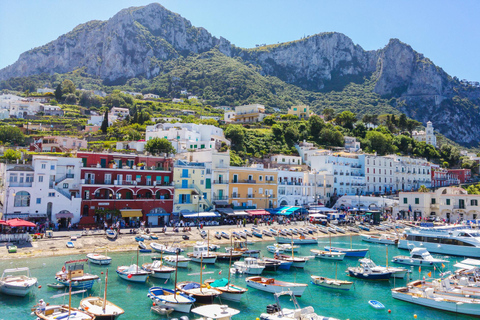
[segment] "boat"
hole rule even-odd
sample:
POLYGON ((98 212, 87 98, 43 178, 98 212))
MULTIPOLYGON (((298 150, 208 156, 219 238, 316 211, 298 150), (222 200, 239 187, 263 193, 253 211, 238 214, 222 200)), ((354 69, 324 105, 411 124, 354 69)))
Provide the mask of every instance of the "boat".
POLYGON ((343 260, 346 254, 347 253, 341 252, 325 251, 323 250, 313 249, 309 251, 312 253, 313 253, 316 258, 334 260, 343 260))
POLYGON ((370 300, 369 299, 368 304, 371 306, 376 309, 384 309, 385 307, 382 303, 376 300, 370 300))
POLYGON ((192 309, 191 312, 197 314, 202 317, 195 320, 229 320, 233 318, 231 317, 241 312, 239 310, 231 308, 227 305, 212 304, 207 306, 202 306, 192 309))
POLYGON ((286 231, 282 229, 283 230, 279 230, 277 234, 278 236, 282 236, 287 237, 288 235, 286 231))
POLYGON ((207 236, 207 232, 204 230, 203 229, 200 233, 200 236, 203 238, 201 239, 205 239, 207 236))
POLYGON ((300 268, 304 268, 306 263, 309 260, 306 258, 300 257, 296 257, 284 254, 275 254, 274 259, 281 260, 285 261, 292 262, 292 266, 295 267, 300 268))
POLYGON ((115 230, 111 229, 107 229, 106 232, 106 236, 108 239, 115 240, 117 237, 117 232, 115 230))
POLYGON ((336 234, 337 232, 334 228, 330 227, 326 227, 326 229, 327 229, 329 233, 333 233, 336 234))
POLYGON ((348 267, 347 271, 351 277, 354 277, 362 279, 371 280, 389 280, 393 272, 389 271, 385 268, 379 267, 374 264, 372 260, 364 258, 359 260, 361 266, 355 267, 348 267))
POLYGON ((413 248, 410 253, 410 256, 397 256, 393 257, 392 262, 408 265, 416 266, 429 267, 440 266, 441 264, 445 264, 449 263, 449 261, 432 257, 428 250, 424 248, 413 248))
POLYGON ((222 237, 220 232, 216 232, 214 236, 216 239, 220 240, 222 237))
POLYGON ((217 256, 214 254, 209 252, 209 247, 207 243, 207 245, 202 243, 196 243, 193 248, 193 252, 187 254, 188 257, 194 262, 200 263, 201 262, 205 264, 213 264, 217 261, 217 256))
POLYGON ((101 265, 107 265, 111 263, 112 259, 111 257, 104 255, 96 253, 90 253, 86 255, 86 256, 90 263, 101 265))
POLYGON ((269 230, 270 232, 273 236, 277 236, 278 235, 278 231, 274 229, 270 228, 269 230))
POLYGON ((360 232, 357 228, 349 226, 345 227, 347 228, 347 230, 351 232, 358 233, 360 232))
POLYGON ((221 232, 221 237, 226 239, 230 239, 230 235, 226 232, 221 232))
POLYGON ((152 250, 147 248, 144 242, 139 242, 139 252, 144 253, 148 253, 152 252, 152 250))
POLYGON ((167 315, 167 316, 175 310, 175 309, 171 307, 167 307, 158 305, 155 305, 151 307, 151 310, 156 313, 160 315, 167 315))
POLYGON ((115 319, 124 313, 124 310, 106 299, 107 294, 108 274, 108 268, 106 272, 105 282, 104 297, 88 297, 81 300, 80 303, 79 309, 86 311, 94 315, 96 320, 113 320, 115 319))
POLYGON ((243 255, 243 254, 239 252, 226 252, 224 253, 220 252, 216 252, 212 254, 215 254, 217 258, 217 260, 223 260, 223 261, 232 259, 236 261, 241 259, 243 255))
POLYGON ((317 225, 317 229, 321 232, 325 234, 329 234, 328 230, 324 227, 318 226, 317 225))
POLYGON ((62 284, 58 283, 50 283, 52 284, 47 284, 48 287, 54 289, 62 289, 66 287, 62 284))
POLYGON ((74 260, 66 261, 61 271, 57 272, 55 276, 55 279, 66 287, 68 287, 71 282, 71 287, 75 289, 91 289, 94 283, 100 280, 98 276, 84 272, 85 263, 89 261, 88 259, 80 259, 78 260, 74 260))
POLYGON ((479 258, 480 256, 480 231, 472 229, 466 226, 443 226, 441 227, 428 227, 406 228, 404 231, 403 237, 398 241, 398 248, 403 249, 410 249, 413 247, 422 247, 426 249, 431 253, 437 253, 445 255, 452 255, 479 258))
POLYGON ((297 283, 280 281, 273 278, 268 278, 260 276, 256 276, 252 277, 249 277, 245 280, 248 286, 254 288, 258 290, 264 291, 272 293, 278 293, 288 289, 292 291, 295 296, 302 296, 303 292, 304 292, 308 285, 306 284, 297 283))
POLYGON ((176 288, 183 293, 192 297, 195 298, 196 302, 201 303, 207 304, 211 304, 216 297, 222 294, 222 292, 212 287, 208 287, 204 284, 196 282, 190 281, 185 281, 177 283, 176 288))
POLYGON ((66 244, 67 248, 74 248, 74 243, 72 241, 68 241, 66 244))
POLYGON ((334 229, 338 232, 342 233, 343 234, 347 233, 346 232, 343 228, 336 226, 334 226, 334 229))
POLYGON ((370 232, 370 228, 367 227, 363 225, 358 225, 359 228, 363 230, 368 232, 369 230, 370 232))
POLYGON ((152 277, 154 278, 165 279, 169 279, 171 274, 176 271, 174 267, 172 267, 163 265, 162 261, 161 260, 157 260, 151 263, 146 263, 142 264, 142 269, 148 272, 150 272, 152 277))
POLYGON ((248 257, 243 261, 238 261, 234 263, 234 267, 238 273, 248 274, 253 275, 260 275, 266 267, 264 265, 260 265, 257 263, 257 259, 249 257, 248 257))
MULTIPOLYGON (((234 241, 233 246, 233 252, 240 252, 245 257, 251 257, 258 258, 260 255, 260 250, 249 250, 247 246, 247 242, 245 241, 234 241)), ((225 248, 226 252, 230 252, 232 249, 232 247, 229 247, 225 248)))
POLYGON ((221 246, 214 244, 209 244, 209 250, 212 251, 216 251, 221 248, 219 247, 221 246))
POLYGON ((181 292, 176 291, 176 289, 170 289, 158 287, 151 287, 148 292, 147 296, 159 307, 167 308, 171 308, 178 312, 189 313, 193 304, 196 302, 195 298, 181 292))
POLYGON ((142 242, 146 239, 140 236, 137 236, 133 239, 136 239, 134 240, 138 242, 142 242))
POLYGON ((368 242, 375 243, 390 245, 396 245, 398 241, 398 238, 385 234, 381 234, 380 236, 376 235, 360 234, 362 241, 368 242))
POLYGON ((271 232, 268 230, 264 230, 266 229, 262 230, 262 234, 268 237, 272 237, 273 236, 271 232))
POLYGON ((149 236, 150 234, 150 239, 153 240, 157 240, 160 238, 154 233, 150 233, 149 236))
POLYGON ((138 260, 139 252, 137 249, 137 263, 129 266, 118 266, 116 271, 118 276, 123 279, 128 281, 137 282, 146 282, 146 281, 148 277, 151 273, 147 271, 141 269, 138 265, 138 260))
POLYGON ((468 297, 464 295, 455 295, 435 292, 434 288, 418 288, 411 286, 403 287, 391 289, 392 297, 396 299, 416 304, 450 312, 475 316, 480 315, 480 300, 468 297))
MULTIPOLYGON (((405 268, 391 267, 388 266, 388 246, 386 246, 386 265, 385 269, 392 272, 392 276, 393 278, 397 278, 404 279, 406 275, 409 270, 405 268)), ((384 267, 382 266, 378 266, 382 268, 384 267)))
POLYGON ((257 237, 258 238, 263 238, 263 234, 258 230, 253 229, 252 232, 253 236, 257 237))
POLYGON ((278 243, 281 244, 291 244, 296 245, 313 244, 317 244, 317 238, 313 237, 300 236, 298 237, 285 237, 279 236, 275 238, 278 243))
POLYGON ((257 259, 257 264, 263 266, 264 266, 264 271, 276 271, 280 269, 280 267, 284 261, 273 259, 268 260, 262 259, 257 259))
POLYGON ((153 242, 152 243, 151 241, 150 246, 154 251, 162 253, 171 254, 175 254, 177 250, 181 250, 179 251, 181 252, 185 251, 181 248, 173 245, 173 244, 169 246, 153 242))
POLYGON ((96 319, 94 315, 88 312, 66 306, 56 305, 50 305, 43 308, 37 308, 34 312, 38 319, 45 320, 63 319, 74 320, 92 320, 96 319))
POLYGON ((350 289, 353 284, 353 282, 341 280, 334 279, 312 275, 311 278, 313 284, 323 287, 332 289, 341 290, 350 290, 350 289))
MULTIPOLYGON (((290 270, 291 267, 293 263, 294 262, 281 260, 270 258, 265 257, 261 259, 267 263, 272 263, 277 264, 275 263, 280 263, 279 267, 278 265, 278 270, 290 270)), ((267 265, 266 268, 265 270, 267 270, 267 265)))
POLYGON ((186 268, 188 267, 188 263, 193 259, 191 259, 180 255, 176 256, 173 255, 163 256, 163 261, 164 261, 166 265, 172 266, 176 266, 180 268, 186 268))
POLYGON ((9 243, 11 244, 7 244, 6 248, 7 247, 8 254, 9 253, 17 253, 17 246, 13 244, 9 243))
POLYGON ((247 239, 247 234, 245 232, 239 231, 238 233, 242 239, 247 239))
POLYGON ((5 269, 0 279, 0 292, 8 295, 19 296, 26 296, 30 292, 33 287, 37 285, 37 278, 31 277, 29 267, 20 267, 22 268, 5 269))
POLYGON ((273 253, 284 253, 284 249, 280 247, 279 246, 274 244, 275 245, 270 245, 266 247, 268 251, 268 252, 273 253))
POLYGON ((286 290, 278 293, 274 293, 275 300, 275 304, 267 305, 267 313, 262 313, 259 319, 262 320, 339 320, 334 318, 321 316, 316 314, 312 306, 301 308, 296 300, 295 296, 291 290, 286 290), (283 295, 289 295, 292 302, 294 306, 294 309, 282 308, 279 297, 283 295))
POLYGON ((253 236, 252 231, 245 229, 244 228, 244 232, 248 237, 252 237, 253 236))
POLYGON ((325 246, 324 249, 327 251, 337 252, 341 252, 347 254, 344 256, 349 257, 365 257, 365 256, 369 249, 368 248, 364 249, 350 249, 346 248, 334 247, 325 246))

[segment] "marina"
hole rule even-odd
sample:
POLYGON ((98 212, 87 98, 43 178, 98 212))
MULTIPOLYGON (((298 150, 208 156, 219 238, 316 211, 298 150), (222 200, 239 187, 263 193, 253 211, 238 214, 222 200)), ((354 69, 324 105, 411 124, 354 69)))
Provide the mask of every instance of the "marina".
MULTIPOLYGON (((366 281, 348 277, 344 271, 349 267, 358 266, 358 258, 346 257, 343 261, 333 262, 328 260, 318 259, 310 260, 303 270, 292 266, 290 270, 272 271, 264 271, 261 276, 282 281, 309 284, 302 296, 297 298, 302 307, 312 306, 317 314, 339 319, 353 319, 352 314, 357 319, 377 319, 381 318, 396 319, 403 319, 417 315, 419 319, 469 319, 468 316, 433 309, 392 298, 391 289, 406 286, 410 281, 422 279, 430 271, 438 276, 441 271, 429 269, 419 272, 417 266, 408 268, 412 271, 405 279, 393 279, 378 282, 366 281), (350 290, 326 290, 310 283, 312 274, 317 274, 334 279, 337 264, 337 279, 355 282, 350 290), (379 310, 366 306, 368 300, 377 300, 386 306, 384 310, 379 310), (329 306, 317 302, 329 300, 329 306), (386 313, 389 308, 392 314, 386 313), (345 308, 347 302, 349 307, 345 308)), ((35 287, 26 297, 0 296, 0 319, 8 319, 10 314, 17 314, 19 319, 32 319, 30 308, 37 303, 39 299, 43 299, 53 305, 68 303, 68 296, 53 299, 49 298, 56 294, 68 292, 68 288, 57 289, 49 288, 46 284, 51 283, 56 271, 63 266, 65 261, 83 259, 86 255, 72 255, 44 258, 33 258, 0 261, 0 268, 29 267, 31 275, 37 278, 41 288, 35 287)), ((147 297, 149 289, 156 286, 173 289, 174 277, 169 280, 150 278, 144 283, 128 282, 112 274, 108 286, 108 300, 125 311, 118 319, 132 319, 132 315, 141 315, 142 319, 163 319, 156 313, 151 311, 152 300, 147 297), (129 304, 132 296, 136 297, 136 305, 129 304)), ((254 319, 266 312, 266 306, 271 304, 273 300, 272 294, 250 287, 239 302, 222 299, 220 295, 213 303, 226 304, 241 311, 232 319, 254 319)), ((112 272, 120 265, 129 265, 136 256, 136 251, 118 253, 114 252, 108 253, 112 260, 111 265, 98 265, 92 264, 88 265, 89 272, 102 278, 107 268, 112 272)), ((228 274, 228 261, 221 261, 214 264, 205 265, 203 280, 218 279, 228 274)), ((104 284, 103 279, 93 285, 87 293, 72 295, 72 307, 78 307, 81 300, 89 296, 103 296, 104 284)), ((386 259, 385 245, 371 243, 367 257, 380 263, 386 259)), ((178 268, 178 282, 185 281, 192 278, 189 274, 200 272, 200 264, 192 263, 186 268, 178 268)), ((309 256, 311 249, 322 248, 330 243, 328 237, 318 239, 318 245, 304 245, 299 248, 298 256, 309 256)), ((266 247, 274 242, 258 241, 248 247, 253 250, 259 250, 262 257, 273 258, 273 254, 269 252, 266 247)), ((243 288, 247 287, 245 280, 248 276, 243 274, 231 274, 230 283, 243 288)), ((350 247, 350 236, 332 237, 332 246, 350 247)), ((437 256, 450 262, 444 270, 453 271, 452 267, 456 261, 464 260, 453 257, 437 256)), ((406 255, 408 251, 389 246, 389 256, 406 255)), ((154 254, 139 254, 139 264, 150 263, 154 254)), ((363 245, 360 236, 354 236, 352 240, 354 246, 363 245)), ((279 297, 286 309, 294 307, 283 297, 279 297)), ((174 311, 169 317, 179 317, 186 314, 174 311)), ((191 247, 184 250, 188 252, 192 251, 191 247)), ((192 309, 200 305, 194 304, 192 309)))

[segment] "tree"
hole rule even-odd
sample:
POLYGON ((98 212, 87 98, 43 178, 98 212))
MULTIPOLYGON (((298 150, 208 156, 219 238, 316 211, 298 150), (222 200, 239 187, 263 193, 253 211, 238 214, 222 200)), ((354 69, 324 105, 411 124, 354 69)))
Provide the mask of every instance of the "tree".
POLYGON ((17 127, 7 126, 1 126, 0 129, 0 141, 4 142, 5 143, 11 143, 19 145, 23 144, 25 137, 21 130, 17 127))
POLYGON ((145 146, 145 150, 153 154, 154 155, 161 153, 175 153, 175 149, 172 145, 167 139, 163 138, 153 138, 148 141, 145 146))
POLYGON ((321 118, 317 115, 312 115, 308 120, 308 124, 310 128, 310 135, 316 140, 317 140, 320 134, 321 130, 325 127, 325 123, 322 118, 321 118))
POLYGON ((418 192, 426 193, 430 191, 425 185, 421 185, 418 190, 418 192))
POLYGON ((353 124, 357 121, 356 116, 355 114, 350 111, 346 110, 348 111, 344 111, 341 113, 335 118, 335 122, 339 125, 343 126, 345 128, 349 129, 353 129, 353 124))
POLYGON ((320 143, 324 144, 328 146, 343 146, 344 142, 344 140, 343 136, 341 132, 333 128, 328 128, 326 127, 321 130, 320 135, 320 143))
POLYGON ((65 103, 68 104, 73 104, 73 105, 77 103, 77 96, 75 95, 76 94, 70 93, 65 96, 65 103))
POLYGON ((378 116, 376 115, 369 114, 365 114, 362 119, 362 122, 366 124, 370 124, 369 123, 374 125, 378 125, 378 116))
POLYGON ((3 158, 10 161, 14 161, 21 158, 21 153, 22 152, 11 149, 7 149, 4 153, 3 158))
POLYGON ((275 118, 275 116, 273 115, 268 115, 270 116, 266 116, 263 120, 264 124, 271 126, 276 123, 275 118))
POLYGON ((104 118, 101 125, 101 128, 100 128, 103 133, 106 133, 109 125, 108 124, 109 120, 108 122, 108 111, 110 110, 106 109, 105 111, 104 118))
POLYGON ((405 114, 402 113, 399 120, 398 125, 398 126, 401 130, 405 130, 407 127, 408 120, 405 114))
POLYGON ((62 99, 62 94, 63 96, 61 84, 58 84, 54 93, 55 97, 57 101, 61 101, 62 99))
POLYGON ((62 93, 63 95, 74 94, 76 90, 74 83, 70 80, 67 79, 63 81, 61 87, 62 93))
POLYGON ((378 154, 383 155, 390 151, 391 151, 392 141, 391 142, 391 137, 377 131, 368 131, 366 135, 365 139, 368 142, 370 151, 376 151, 378 154))
POLYGON ((325 108, 322 113, 323 116, 325 121, 329 121, 333 119, 335 116, 335 110, 332 108, 325 108))
POLYGON ((238 151, 243 151, 245 146, 244 145, 245 136, 246 132, 245 128, 241 125, 230 125, 226 128, 225 133, 225 137, 231 140, 232 148, 233 150, 238 151))

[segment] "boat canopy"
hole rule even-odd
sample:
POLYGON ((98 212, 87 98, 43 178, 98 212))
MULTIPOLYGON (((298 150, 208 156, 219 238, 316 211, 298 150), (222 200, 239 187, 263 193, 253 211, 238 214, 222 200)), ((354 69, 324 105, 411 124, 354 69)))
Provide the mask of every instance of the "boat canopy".
POLYGON ((228 283, 228 279, 224 278, 220 278, 222 279, 218 279, 211 283, 210 286, 214 288, 221 287, 225 287, 228 283))
POLYGON ((193 282, 191 283, 186 284, 183 288, 183 290, 187 290, 200 288, 202 286, 198 283, 193 282))

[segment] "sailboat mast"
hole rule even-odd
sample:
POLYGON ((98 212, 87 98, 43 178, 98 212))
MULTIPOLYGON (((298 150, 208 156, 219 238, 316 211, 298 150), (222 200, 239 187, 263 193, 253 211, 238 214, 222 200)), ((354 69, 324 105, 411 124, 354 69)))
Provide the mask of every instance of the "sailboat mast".
POLYGON ((291 245, 292 259, 294 257, 294 253, 293 242, 293 232, 292 234, 291 241, 291 245))
POLYGON ((332 248, 331 245, 332 247, 331 240, 331 234, 329 231, 329 240, 330 244, 329 248, 330 254, 332 252, 332 248))
POLYGON ((176 257, 175 272, 175 276, 174 291, 174 295, 176 302, 177 300, 177 293, 176 295, 177 286, 176 288, 177 282, 177 277, 178 265, 179 251, 181 251, 177 248, 178 249, 175 249, 176 253, 176 257))
POLYGON ((337 280, 337 276, 338 262, 336 262, 335 277, 335 282, 337 280))
POLYGON ((136 273, 138 273, 138 268, 139 254, 139 249, 137 246, 137 256, 136 269, 136 273))
POLYGON ((388 269, 388 245, 386 245, 386 266, 388 269))
POLYGON ((71 303, 72 285, 71 272, 70 270, 68 271, 69 275, 69 295, 68 316, 70 319, 71 311, 71 303))
POLYGON ((105 314, 106 306, 106 301, 107 291, 108 275, 108 267, 106 271, 105 283, 104 296, 103 307, 103 311, 105 314))
POLYGON ((201 254, 201 260, 200 264, 201 262, 200 267, 201 267, 200 274, 200 291, 202 291, 202 286, 201 288, 202 283, 202 279, 203 267, 203 256, 202 252, 200 252, 201 254))
POLYGON ((230 254, 229 265, 228 274, 228 278, 227 287, 228 287, 230 279, 231 271, 229 270, 231 270, 232 254, 233 250, 232 239, 234 237, 230 237, 231 243, 230 254))

